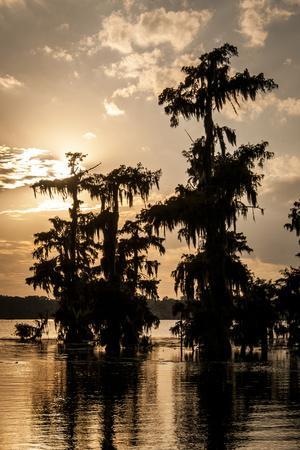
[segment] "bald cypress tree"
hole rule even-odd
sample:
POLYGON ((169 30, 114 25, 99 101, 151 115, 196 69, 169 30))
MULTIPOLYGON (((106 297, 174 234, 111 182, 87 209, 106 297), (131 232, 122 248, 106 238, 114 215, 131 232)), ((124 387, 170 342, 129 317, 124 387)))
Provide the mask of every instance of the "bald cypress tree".
POLYGON ((118 354, 122 343, 127 348, 136 349, 142 331, 158 323, 157 319, 149 310, 146 303, 147 294, 151 293, 152 298, 157 296, 157 282, 154 277, 147 280, 141 278, 143 266, 148 270, 148 275, 155 275, 158 265, 153 261, 148 261, 146 255, 149 248, 154 247, 163 252, 162 240, 143 231, 136 222, 128 222, 128 220, 120 230, 120 209, 121 205, 133 206, 136 197, 146 202, 153 187, 158 187, 161 172, 148 170, 139 164, 135 167, 122 165, 107 174, 97 174, 86 178, 83 184, 84 188, 90 193, 91 197, 100 201, 100 212, 95 214, 89 226, 89 236, 101 235, 101 258, 100 262, 102 278, 99 288, 99 301, 95 302, 94 328, 99 333, 101 341, 106 347, 107 353, 118 354))
POLYGON ((50 231, 35 233, 35 249, 32 255, 36 261, 31 268, 34 276, 27 278, 26 282, 35 288, 39 287, 54 295, 60 305, 55 319, 59 325, 60 335, 65 341, 76 342, 88 339, 99 339, 109 353, 118 353, 122 345, 127 348, 136 349, 142 333, 153 325, 157 325, 159 321, 150 311, 146 302, 146 298, 157 298, 157 276, 158 262, 147 258, 148 250, 153 247, 164 253, 163 239, 151 235, 150 230, 138 222, 127 221, 120 230, 120 206, 125 203, 132 208, 135 197, 139 197, 146 202, 153 186, 158 186, 160 171, 151 172, 139 164, 135 167, 120 166, 107 174, 91 174, 90 170, 83 170, 80 166, 84 156, 80 153, 67 153, 70 176, 56 180, 43 179, 33 185, 34 193, 52 196, 59 195, 66 199, 71 199, 68 219, 56 217, 50 219, 51 225, 50 231), (95 213, 82 213, 80 195, 84 191, 88 191, 91 197, 100 200, 100 210, 95 213))
POLYGON ((90 220, 90 215, 82 213, 80 207, 82 203, 79 196, 83 189, 82 181, 86 175, 87 171, 81 169, 80 165, 84 157, 81 153, 66 153, 70 170, 70 176, 62 179, 43 179, 32 186, 35 194, 48 195, 52 198, 56 194, 61 195, 64 199, 71 198, 71 204, 67 220, 56 217, 50 219, 51 227, 49 231, 36 233, 34 241, 35 247, 33 254, 36 261, 30 269, 34 275, 26 279, 27 284, 31 285, 35 288, 39 287, 52 294, 58 300, 60 305, 55 317, 58 324, 60 337, 67 341, 76 342, 92 338, 92 334, 90 326, 91 320, 91 309, 89 291, 92 285, 96 280, 97 269, 95 265, 99 250, 99 246, 92 238, 87 236, 86 229, 90 220))
POLYGON ((249 210, 258 209, 257 191, 263 176, 255 171, 257 165, 262 167, 265 160, 273 155, 267 151, 267 141, 253 145, 249 144, 236 148, 236 134, 234 130, 216 123, 215 114, 220 113, 227 104, 237 113, 241 103, 249 100, 254 102, 258 94, 271 91, 277 87, 272 79, 266 79, 263 74, 251 75, 248 70, 232 75, 231 68, 231 58, 238 55, 236 47, 226 44, 202 55, 198 65, 181 68, 187 77, 175 88, 167 88, 159 95, 159 104, 163 105, 172 127, 177 127, 181 118, 188 120, 193 119, 203 124, 204 135, 192 142, 191 148, 183 153, 188 163, 188 181, 186 185, 177 186, 175 194, 163 203, 155 205, 143 213, 143 217, 158 231, 163 227, 172 230, 179 226, 179 238, 196 247, 196 254, 185 256, 174 273, 176 285, 187 297, 198 301, 198 313, 191 313, 192 329, 196 329, 199 342, 203 343, 208 356, 212 358, 226 358, 230 355, 229 331, 232 315, 232 299, 234 294, 244 287, 247 280, 247 271, 239 259, 238 253, 249 249, 244 236, 236 233, 236 224, 239 216, 247 216, 249 210), (228 146, 233 147, 233 151, 228 151, 228 146))
MULTIPOLYGON (((289 346, 299 345, 300 341, 300 266, 296 267, 291 266, 286 268, 281 272, 282 276, 277 282, 278 292, 278 302, 279 310, 283 317, 287 320, 289 335, 289 346)), ((298 238, 300 235, 300 200, 295 201, 288 215, 289 220, 290 221, 283 226, 290 232, 295 232, 298 238)), ((295 256, 300 257, 300 252, 297 252, 295 256)), ((298 242, 300 245, 300 240, 298 242)))

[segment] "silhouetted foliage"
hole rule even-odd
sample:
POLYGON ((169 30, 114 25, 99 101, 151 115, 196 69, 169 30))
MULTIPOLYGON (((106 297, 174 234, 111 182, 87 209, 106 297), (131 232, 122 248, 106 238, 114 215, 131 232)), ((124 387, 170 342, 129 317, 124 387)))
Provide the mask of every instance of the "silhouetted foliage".
POLYGON ((17 323, 15 326, 15 334, 20 338, 21 342, 35 342, 41 339, 44 332, 45 332, 48 323, 48 319, 49 318, 45 317, 38 320, 34 320, 36 325, 32 325, 24 323, 17 323))
POLYGON ((150 228, 142 224, 139 220, 135 221, 127 221, 119 232, 118 249, 118 268, 117 270, 120 275, 122 283, 128 288, 133 295, 139 294, 144 295, 150 299, 158 299, 158 293, 157 289, 159 281, 156 280, 159 264, 157 260, 149 260, 147 256, 150 249, 154 248, 159 251, 160 255, 166 253, 163 244, 164 239, 158 237, 152 234, 150 228))
POLYGON ((266 150, 267 141, 254 145, 243 145, 229 153, 226 145, 236 146, 235 130, 215 124, 213 117, 215 111, 221 112, 226 104, 232 105, 236 113, 241 101, 254 100, 259 92, 266 92, 278 87, 272 79, 266 79, 263 74, 251 76, 246 68, 244 72, 231 75, 230 58, 239 54, 233 45, 225 45, 201 56, 199 66, 182 67, 187 78, 176 88, 167 88, 159 95, 159 104, 164 104, 166 114, 170 115, 171 126, 178 126, 180 117, 203 121, 205 135, 193 141, 189 150, 183 152, 188 162, 188 181, 186 186, 178 185, 175 194, 164 202, 155 205, 143 212, 142 218, 150 223, 158 234, 160 228, 173 230, 180 225, 179 239, 185 239, 188 245, 192 244, 197 250, 196 255, 185 255, 173 274, 175 278, 175 288, 181 290, 189 299, 200 300, 197 310, 190 314, 197 339, 203 341, 207 354, 214 358, 225 358, 230 354, 229 331, 232 318, 232 297, 244 286, 247 279, 247 270, 238 257, 237 252, 250 251, 245 238, 241 233, 236 234, 236 224, 239 216, 247 216, 249 209, 259 208, 257 201, 257 191, 264 175, 256 173, 257 166, 262 168, 265 160, 271 158, 273 154, 266 150))
MULTIPOLYGON (((300 267, 295 268, 291 266, 292 267, 286 268, 282 272, 282 277, 277 281, 278 291, 278 308, 281 316, 285 318, 288 324, 289 344, 291 346, 300 344, 300 267)), ((295 231, 297 236, 300 236, 300 201, 296 201, 290 211, 288 217, 291 221, 285 225, 285 228, 291 232, 295 231)), ((299 251, 296 256, 300 257, 299 251)))
POLYGON ((232 330, 232 335, 235 345, 241 346, 241 355, 244 357, 247 345, 252 353, 254 346, 261 345, 262 357, 266 357, 268 348, 268 336, 272 333, 277 317, 275 306, 276 294, 276 289, 274 284, 261 279, 251 279, 245 292, 243 297, 238 297, 235 302, 235 309, 234 316, 235 324, 232 330))
POLYGON ((89 222, 89 215, 82 214, 80 210, 81 201, 78 196, 82 190, 82 180, 87 172, 80 169, 80 164, 85 156, 79 153, 67 153, 71 177, 59 180, 41 180, 33 185, 34 193, 48 194, 51 198, 54 194, 60 194, 64 198, 71 197, 72 204, 69 210, 69 220, 64 220, 57 217, 49 219, 52 225, 49 231, 36 233, 34 243, 36 247, 32 255, 37 261, 30 270, 34 272, 33 276, 26 279, 26 282, 35 288, 40 287, 48 293, 53 292, 54 297, 59 300, 60 306, 55 317, 60 329, 59 331, 60 337, 68 341, 80 341, 84 339, 90 339, 92 335, 89 326, 91 312, 89 307, 88 284, 96 279, 97 269, 94 264, 98 255, 99 244, 95 243, 93 239, 86 236, 85 230, 89 222))
MULTIPOLYGON (((293 206, 290 210, 288 217, 290 220, 290 222, 285 224, 285 228, 290 231, 295 231, 297 236, 299 236, 300 234, 300 201, 296 201, 293 206)), ((300 253, 297 253, 296 256, 300 256, 300 253)), ((298 242, 300 245, 300 240, 298 242)))
POLYGON ((93 222, 91 222, 90 231, 94 233, 102 232, 103 236, 103 245, 102 249, 103 253, 101 264, 106 279, 114 283, 120 283, 120 275, 117 270, 118 233, 119 229, 119 213, 120 205, 126 204, 132 208, 136 196, 140 197, 144 202, 148 199, 151 190, 153 186, 159 187, 160 171, 153 172, 144 168, 140 163, 136 167, 127 167, 122 165, 118 168, 113 170, 106 175, 99 174, 93 175, 84 180, 83 186, 90 193, 91 197, 100 200, 101 208, 100 213, 96 215, 93 222))
POLYGON ((33 185, 34 192, 52 196, 59 193, 65 200, 69 196, 72 202, 68 221, 57 217, 50 219, 52 226, 49 231, 35 234, 35 249, 32 255, 37 261, 31 269, 35 274, 25 281, 35 288, 39 287, 54 294, 60 306, 54 318, 59 325, 59 335, 63 340, 72 342, 98 338, 109 352, 118 353, 121 345, 133 349, 138 347, 139 338, 143 331, 158 323, 158 319, 152 314, 147 305, 146 298, 157 298, 157 276, 158 262, 146 259, 148 251, 152 246, 164 254, 163 239, 151 235, 150 229, 137 222, 127 221, 120 231, 119 226, 119 209, 124 201, 132 208, 135 195, 146 201, 153 186, 158 186, 160 171, 152 172, 146 169, 140 164, 135 167, 121 166, 107 174, 91 174, 89 170, 80 169, 80 165, 85 155, 78 153, 67 153, 71 176, 61 180, 41 180, 33 185), (83 190, 88 191, 91 197, 99 199, 101 204, 99 213, 82 213, 80 207, 82 202, 78 197, 83 190))

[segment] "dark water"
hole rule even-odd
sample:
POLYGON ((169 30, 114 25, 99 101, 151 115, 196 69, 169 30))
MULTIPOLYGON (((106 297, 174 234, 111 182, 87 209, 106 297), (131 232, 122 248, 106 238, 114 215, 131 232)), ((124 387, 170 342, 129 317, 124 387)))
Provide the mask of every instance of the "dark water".
POLYGON ((189 353, 182 362, 177 343, 169 339, 161 340, 150 355, 133 358, 123 356, 119 359, 106 358, 98 349, 62 349, 52 340, 39 345, 23 344, 11 341, 0 341, 0 450, 34 449, 77 450, 100 449, 122 449, 135 448, 139 450, 212 449, 300 449, 300 373, 299 358, 291 355, 284 349, 273 350, 270 355, 270 361, 266 363, 254 362, 245 363, 239 362, 209 364, 194 360, 189 353))

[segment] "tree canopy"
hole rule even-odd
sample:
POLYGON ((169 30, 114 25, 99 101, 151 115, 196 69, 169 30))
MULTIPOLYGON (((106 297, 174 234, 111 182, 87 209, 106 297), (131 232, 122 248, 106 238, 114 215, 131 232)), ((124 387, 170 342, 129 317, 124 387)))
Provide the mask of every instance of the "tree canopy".
POLYGON ((228 335, 232 314, 232 301, 235 291, 245 286, 247 278, 247 270, 236 253, 250 250, 243 235, 236 232, 238 216, 247 216, 249 210, 259 209, 257 193, 264 175, 256 170, 262 168, 265 161, 273 156, 267 149, 267 142, 263 141, 255 145, 247 144, 236 147, 236 130, 215 123, 214 116, 216 112, 221 112, 227 103, 237 112, 242 101, 254 101, 259 93, 265 93, 277 88, 276 83, 271 79, 265 78, 263 74, 251 75, 247 69, 240 73, 232 73, 231 58, 238 55, 237 48, 227 43, 221 47, 202 55, 197 66, 182 67, 186 77, 176 88, 167 88, 159 95, 159 104, 163 105, 172 127, 178 126, 180 118, 188 120, 193 118, 203 123, 204 135, 193 141, 189 149, 183 152, 188 164, 187 172, 188 178, 186 185, 177 186, 175 194, 165 201, 155 205, 142 213, 142 217, 148 221, 157 233, 162 229, 173 230, 179 226, 178 238, 196 247, 196 254, 185 255, 174 272, 175 288, 180 290, 190 299, 198 299, 201 313, 205 320, 199 320, 198 333, 202 340, 208 353, 213 357, 223 357, 230 352, 228 335), (228 145, 234 148, 232 152, 227 149, 228 145))

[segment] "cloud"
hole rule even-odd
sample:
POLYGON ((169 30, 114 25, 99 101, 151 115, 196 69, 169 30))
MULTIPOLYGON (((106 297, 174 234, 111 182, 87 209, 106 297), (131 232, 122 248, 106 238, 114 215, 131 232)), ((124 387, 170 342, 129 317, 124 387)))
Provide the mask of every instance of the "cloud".
POLYGON ((300 116, 300 99, 291 97, 285 99, 281 99, 273 93, 268 94, 263 94, 258 96, 255 102, 249 101, 243 101, 243 99, 240 99, 240 108, 237 109, 238 114, 236 114, 231 105, 227 104, 222 111, 228 119, 234 120, 238 122, 241 122, 245 120, 252 120, 256 119, 266 110, 272 108, 274 112, 280 115, 280 121, 284 122, 287 116, 300 116))
POLYGON ((53 59, 58 60, 62 60, 68 62, 72 62, 73 60, 73 56, 64 49, 60 48, 56 48, 54 49, 48 46, 45 46, 41 49, 40 50, 41 52, 47 55, 50 55, 53 59))
POLYGON ((101 46, 99 40, 98 33, 95 34, 91 36, 85 36, 81 38, 78 44, 78 51, 85 54, 89 56, 93 56, 94 55, 100 50, 101 46))
POLYGON ((23 215, 37 213, 56 211, 67 211, 71 207, 71 203, 63 200, 57 199, 51 199, 49 200, 45 200, 39 203, 37 207, 28 208, 20 209, 9 209, 0 211, 0 215, 6 215, 11 217, 17 219, 23 216, 23 215))
POLYGON ((91 132, 86 132, 86 133, 82 135, 83 139, 84 139, 88 141, 96 139, 97 136, 95 136, 97 135, 91 132))
POLYGON ((136 17, 135 21, 131 22, 120 13, 116 11, 103 20, 102 29, 99 33, 99 38, 101 45, 123 53, 131 53, 134 45, 143 48, 169 43, 177 51, 183 50, 187 45, 191 43, 201 28, 205 26, 213 16, 212 12, 206 9, 198 11, 191 10, 183 11, 166 11, 164 7, 150 11, 144 12, 136 17))
POLYGON ((107 115, 115 117, 120 116, 125 114, 125 111, 120 109, 114 102, 109 102, 106 98, 103 103, 107 115))
POLYGON ((10 8, 16 6, 25 6, 25 1, 23 0, 0 0, 0 7, 2 7, 2 6, 10 8))
POLYGON ((113 98, 120 97, 127 98, 135 94, 144 92, 156 95, 162 91, 165 87, 177 84, 183 77, 181 70, 182 66, 194 63, 196 59, 192 54, 184 54, 177 58, 169 65, 165 63, 164 55, 160 49, 155 49, 151 52, 135 53, 122 57, 119 62, 114 63, 109 66, 104 67, 104 71, 107 76, 114 77, 121 80, 127 80, 131 82, 126 87, 122 87, 115 90, 112 96, 113 98))
POLYGON ((19 7, 28 7, 32 6, 32 4, 42 5, 44 4, 44 0, 0 0, 0 7, 12 8, 19 7))
POLYGON ((272 22, 286 20, 293 15, 293 12, 272 5, 271 0, 240 0, 240 6, 239 29, 240 33, 244 35, 247 40, 246 45, 249 47, 261 47, 265 45, 265 42, 268 36, 267 28, 272 22))
POLYGON ((10 75, 6 75, 1 77, 0 78, 0 88, 4 89, 5 90, 10 90, 24 86, 25 85, 14 77, 10 75))
POLYGON ((242 258, 243 262, 247 264, 248 268, 253 272, 255 276, 263 279, 268 280, 267 281, 271 279, 274 280, 278 279, 280 275, 280 271, 283 269, 282 265, 278 264, 270 263, 262 261, 260 258, 248 258, 244 257, 246 258, 242 258))
POLYGON ((290 97, 286 99, 280 100, 279 98, 276 105, 278 111, 281 112, 285 113, 290 116, 299 116, 300 114, 300 99, 290 97))
POLYGON ((49 178, 64 177, 69 173, 66 162, 53 159, 47 150, 32 148, 13 148, 5 146, 0 146, 0 153, 1 157, 0 161, 0 189, 13 189, 27 185, 29 185, 41 178, 49 178))
POLYGON ((57 28, 58 31, 69 31, 70 27, 71 26, 67 23, 64 23, 60 24, 57 28))
POLYGON ((284 0, 285 3, 289 5, 296 6, 300 6, 300 0, 284 0))
POLYGON ((122 0, 123 2, 124 9, 127 11, 130 11, 135 4, 135 0, 122 0))
POLYGON ((300 157, 296 155, 291 155, 285 154, 283 155, 277 156, 266 163, 265 170, 265 177, 263 183, 263 193, 269 193, 277 191, 278 186, 282 186, 282 184, 292 184, 297 181, 300 182, 300 157))
POLYGON ((17 254, 17 255, 21 253, 28 253, 32 247, 32 243, 30 241, 26 241, 6 240, 0 239, 0 254, 3 255, 8 255, 17 254))
POLYGON ((161 57, 161 50, 155 48, 152 52, 137 53, 133 53, 122 58, 119 62, 111 64, 109 67, 105 67, 105 71, 106 75, 113 77, 122 78, 136 78, 140 76, 141 71, 151 69, 157 65, 158 61, 161 57))
POLYGON ((130 97, 138 91, 138 89, 136 85, 132 84, 129 85, 123 88, 119 88, 114 91, 112 97, 113 98, 120 97, 124 98, 128 98, 130 97))
MULTIPOLYGON (((52 199, 43 200, 35 207, 19 209, 12 209, 0 210, 0 215, 8 216, 14 219, 22 219, 28 214, 44 213, 64 211, 68 211, 71 207, 71 201, 65 200, 58 198, 50 198, 52 199)), ((83 202, 80 207, 82 212, 90 212, 95 210, 98 211, 101 209, 101 205, 97 203, 94 205, 89 205, 83 202)))

